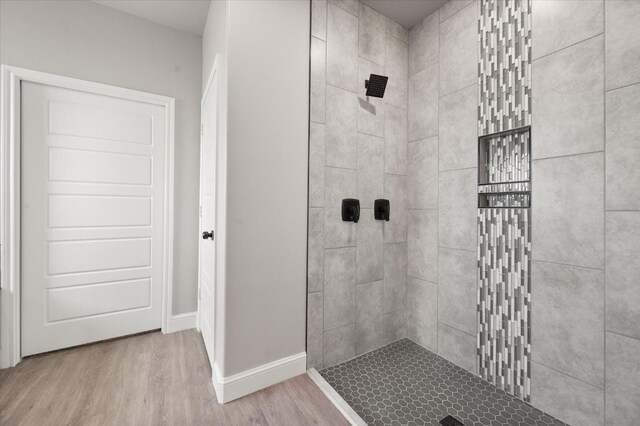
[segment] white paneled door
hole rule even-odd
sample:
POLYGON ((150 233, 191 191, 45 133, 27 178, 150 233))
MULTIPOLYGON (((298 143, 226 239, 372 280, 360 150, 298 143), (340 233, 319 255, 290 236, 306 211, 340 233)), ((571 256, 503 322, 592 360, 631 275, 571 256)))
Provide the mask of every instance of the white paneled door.
POLYGON ((139 332, 160 328, 162 320, 163 263, 166 120, 165 107, 119 98, 25 82, 22 86, 22 248, 22 356, 29 355, 139 332))

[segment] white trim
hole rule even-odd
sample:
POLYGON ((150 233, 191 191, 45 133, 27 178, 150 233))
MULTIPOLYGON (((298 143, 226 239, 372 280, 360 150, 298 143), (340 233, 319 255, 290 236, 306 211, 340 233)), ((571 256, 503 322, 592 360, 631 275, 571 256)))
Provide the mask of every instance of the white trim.
POLYGON ((116 97, 163 106, 166 111, 166 120, 165 191, 164 213, 165 217, 163 260, 164 265, 163 278, 162 331, 167 332, 170 326, 173 283, 173 227, 174 157, 175 102, 174 98, 31 70, 1 64, 0 69, 0 181, 2 185, 0 189, 0 272, 0 303, 1 328, 0 332, 0 368, 14 367, 21 360, 20 319, 20 160, 20 116, 21 82, 26 81, 69 89, 116 97))
POLYGON ((365 422, 331 386, 319 373, 315 368, 311 368, 307 372, 308 375, 316 384, 325 395, 342 414, 349 423, 354 426, 368 426, 365 422))
POLYGON ((198 312, 188 312, 190 313, 185 313, 171 316, 168 329, 165 333, 172 333, 192 329, 196 329, 198 325, 198 312))
POLYGON ((219 403, 225 403, 265 388, 280 382, 299 375, 305 373, 306 367, 306 351, 301 353, 280 359, 229 377, 223 377, 217 363, 214 363, 212 378, 216 395, 219 403))

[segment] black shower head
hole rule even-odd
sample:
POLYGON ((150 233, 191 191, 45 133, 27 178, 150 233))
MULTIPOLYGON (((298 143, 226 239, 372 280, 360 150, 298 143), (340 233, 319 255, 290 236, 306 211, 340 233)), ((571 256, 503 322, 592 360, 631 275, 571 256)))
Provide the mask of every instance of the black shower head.
POLYGON ((371 74, 369 80, 365 80, 366 96, 369 96, 383 98, 388 79, 388 77, 374 74, 371 74))

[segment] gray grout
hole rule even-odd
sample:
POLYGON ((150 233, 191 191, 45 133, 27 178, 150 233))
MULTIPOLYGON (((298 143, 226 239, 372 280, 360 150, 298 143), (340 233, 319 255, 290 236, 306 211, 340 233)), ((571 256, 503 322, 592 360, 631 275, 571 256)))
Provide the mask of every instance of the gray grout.
POLYGON ((575 46, 581 43, 592 39, 602 35, 604 34, 604 31, 597 34, 581 40, 577 42, 562 48, 546 54, 537 58, 533 59, 532 57, 532 64, 538 60, 546 58, 559 52, 561 52, 565 50, 575 46))

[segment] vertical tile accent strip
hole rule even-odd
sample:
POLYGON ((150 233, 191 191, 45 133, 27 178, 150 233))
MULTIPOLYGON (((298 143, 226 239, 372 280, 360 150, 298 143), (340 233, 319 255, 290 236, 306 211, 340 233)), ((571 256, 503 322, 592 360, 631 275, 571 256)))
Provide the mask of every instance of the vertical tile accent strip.
POLYGON ((478 372, 481 377, 500 388, 526 401, 530 401, 531 361, 531 284, 530 280, 531 258, 531 170, 530 165, 531 125, 531 0, 480 0, 478 77, 479 81, 478 132, 479 136, 478 175, 478 302, 477 309, 478 329, 477 342, 478 372))

